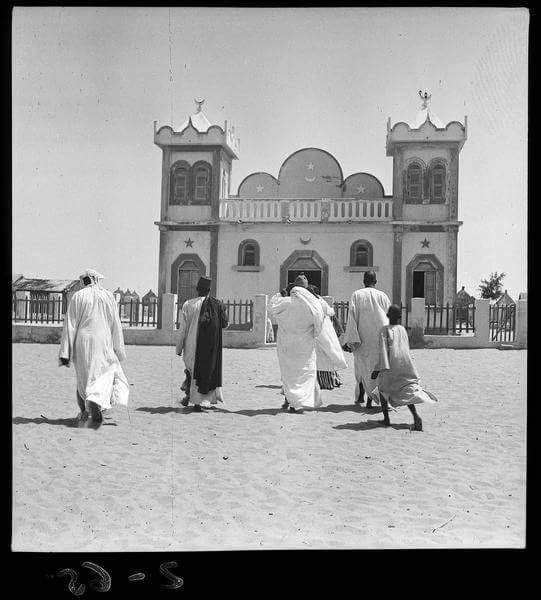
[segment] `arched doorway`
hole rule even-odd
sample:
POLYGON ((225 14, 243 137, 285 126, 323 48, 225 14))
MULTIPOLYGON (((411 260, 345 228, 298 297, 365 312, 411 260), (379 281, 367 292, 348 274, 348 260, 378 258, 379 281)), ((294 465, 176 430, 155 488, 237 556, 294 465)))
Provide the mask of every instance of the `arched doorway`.
POLYGON ((179 307, 188 299, 197 297, 196 286, 200 277, 206 274, 206 269, 205 265, 197 254, 180 254, 173 263, 171 269, 171 293, 177 294, 177 300, 179 307))
POLYGON ((319 288, 321 295, 328 295, 328 281, 329 269, 328 265, 316 251, 310 250, 297 250, 287 257, 280 267, 280 289, 285 288, 288 283, 292 283, 297 276, 303 271, 310 284, 315 285, 319 288))
POLYGON ((406 301, 409 307, 411 298, 425 298, 425 304, 443 304, 443 283, 444 267, 434 254, 417 254, 406 267, 406 301))

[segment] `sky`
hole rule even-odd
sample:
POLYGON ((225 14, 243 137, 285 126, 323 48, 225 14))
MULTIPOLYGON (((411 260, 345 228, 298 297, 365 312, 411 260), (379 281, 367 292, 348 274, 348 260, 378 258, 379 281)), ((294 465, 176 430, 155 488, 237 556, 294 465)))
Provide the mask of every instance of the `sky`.
POLYGON ((479 281, 494 271, 505 272, 504 286, 514 298, 527 289, 527 256, 528 10, 520 8, 170 8, 15 7, 12 15, 12 131, 13 135, 12 272, 46 278, 73 279, 88 267, 105 274, 104 288, 136 289, 140 294, 157 288, 160 196, 161 182, 161 151, 153 142, 153 122, 178 128, 195 110, 194 98, 205 98, 204 113, 213 124, 232 123, 240 140, 239 160, 233 163, 232 194, 247 174, 262 170, 277 176, 280 165, 292 152, 304 147, 319 147, 334 155, 346 175, 360 171, 372 173, 383 183, 385 194, 392 195, 392 158, 385 155, 386 122, 413 121, 420 107, 419 89, 432 93, 431 109, 445 122, 468 119, 468 138, 460 154, 459 195, 458 284, 477 297, 479 281))

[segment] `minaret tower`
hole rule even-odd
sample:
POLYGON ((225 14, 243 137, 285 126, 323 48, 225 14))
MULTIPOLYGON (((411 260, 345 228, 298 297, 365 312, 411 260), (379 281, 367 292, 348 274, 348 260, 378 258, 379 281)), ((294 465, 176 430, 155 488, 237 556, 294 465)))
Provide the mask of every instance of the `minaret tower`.
POLYGON ((211 123, 202 110, 204 99, 195 100, 196 111, 183 123, 178 132, 168 125, 159 127, 154 121, 154 142, 162 151, 162 170, 160 219, 156 224, 160 231, 160 248, 158 294, 171 293, 178 294, 178 301, 182 302, 188 297, 193 297, 196 281, 200 275, 210 276, 213 281, 212 294, 216 289, 220 198, 228 197, 231 175, 232 161, 238 158, 239 144, 233 129, 226 121, 223 127, 211 123))

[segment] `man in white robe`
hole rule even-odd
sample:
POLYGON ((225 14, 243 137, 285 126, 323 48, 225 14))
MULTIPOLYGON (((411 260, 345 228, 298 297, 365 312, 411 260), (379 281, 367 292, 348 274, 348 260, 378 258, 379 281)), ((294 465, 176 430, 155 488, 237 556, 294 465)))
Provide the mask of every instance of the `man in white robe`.
POLYGON ((198 297, 185 301, 181 309, 176 350, 177 355, 182 356, 185 364, 186 380, 183 385, 187 395, 180 403, 186 407, 190 401, 194 404, 194 412, 202 412, 202 403, 206 401, 213 405, 223 401, 222 384, 222 341, 221 330, 228 325, 227 316, 221 302, 210 296, 211 279, 202 276, 197 285, 198 297))
POLYGON ((120 363, 125 357, 125 349, 123 335, 116 300, 111 292, 101 287, 99 280, 104 277, 90 268, 79 277, 85 287, 75 293, 70 300, 64 320, 59 355, 59 366, 69 367, 73 362, 77 379, 77 399, 80 410, 78 426, 98 429, 103 419, 102 410, 110 409, 112 404, 128 405, 129 385, 120 363))
POLYGON ((299 276, 290 291, 288 296, 283 296, 279 293, 272 297, 269 304, 269 311, 276 320, 278 327, 278 333, 276 342, 278 359, 286 402, 283 408, 289 407, 289 411, 294 413, 305 408, 315 408, 321 404, 320 393, 316 375, 317 367, 316 360, 315 339, 321 332, 324 319, 324 314, 319 300, 305 288, 308 284, 305 276, 299 276))
POLYGON ((371 379, 371 375, 377 363, 379 356, 379 336, 382 327, 388 324, 387 312, 391 303, 387 295, 383 292, 375 288, 377 281, 375 272, 370 270, 364 273, 364 288, 355 291, 352 296, 349 305, 348 319, 343 343, 353 352, 356 383, 355 392, 355 403, 360 405, 364 400, 360 392, 360 383, 367 395, 367 408, 371 407, 373 393, 377 385, 377 381, 371 379))

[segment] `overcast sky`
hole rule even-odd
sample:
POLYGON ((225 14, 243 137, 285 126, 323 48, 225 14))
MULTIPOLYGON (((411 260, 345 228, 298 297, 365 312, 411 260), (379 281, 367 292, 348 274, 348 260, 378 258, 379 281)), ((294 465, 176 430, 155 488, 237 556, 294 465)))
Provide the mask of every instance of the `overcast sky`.
POLYGON ((194 97, 205 98, 204 111, 211 122, 222 125, 225 119, 234 124, 242 145, 239 160, 233 164, 232 192, 251 171, 266 171, 276 176, 284 159, 302 146, 319 147, 333 154, 347 175, 360 171, 371 173, 381 180, 386 194, 392 194, 392 158, 385 156, 386 121, 412 121, 420 107, 418 89, 432 92, 432 109, 444 122, 468 119, 468 138, 460 155, 459 203, 458 284, 477 296, 478 281, 494 270, 507 272, 504 284, 514 298, 527 287, 527 96, 528 14, 525 9, 483 8, 273 8, 94 8, 26 7, 13 10, 13 271, 28 276, 71 279, 90 266, 106 275, 105 288, 135 288, 141 295, 158 284, 158 227, 161 179, 161 150, 153 144, 153 121, 178 127, 195 110, 194 97))

